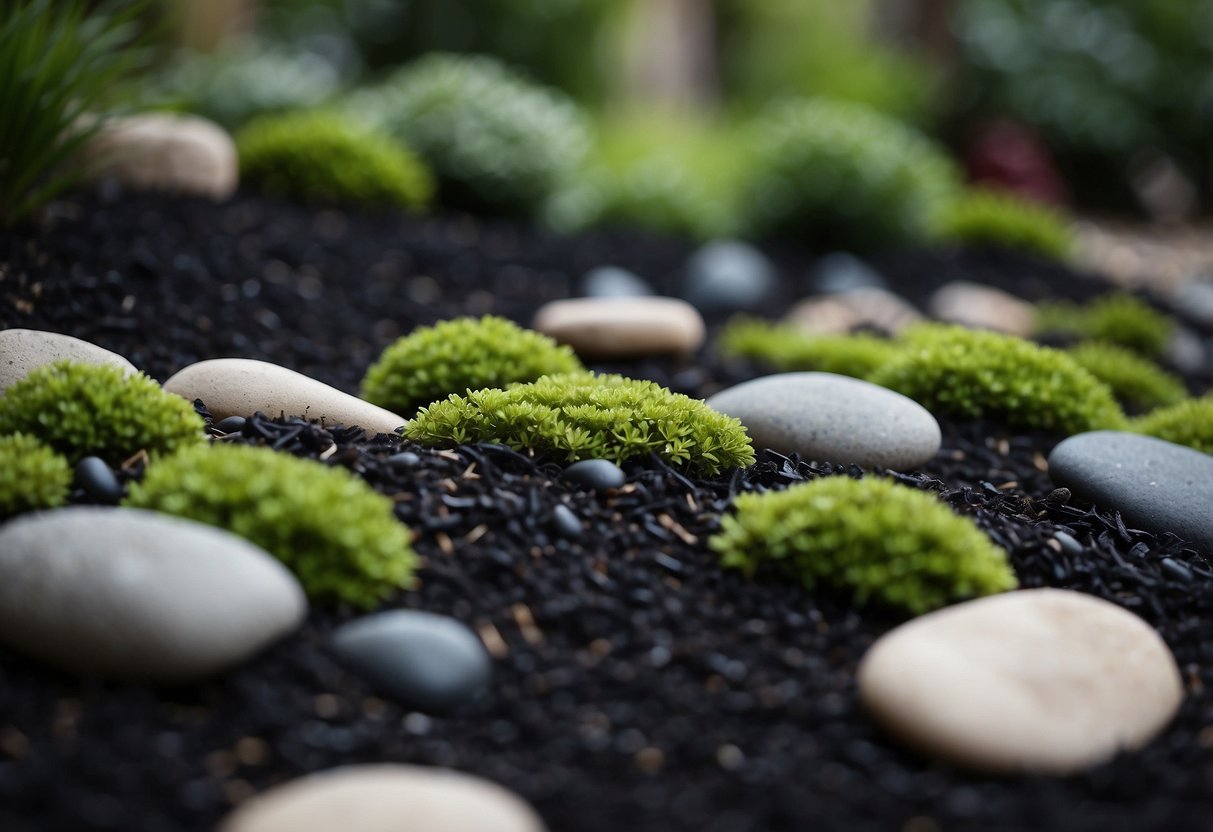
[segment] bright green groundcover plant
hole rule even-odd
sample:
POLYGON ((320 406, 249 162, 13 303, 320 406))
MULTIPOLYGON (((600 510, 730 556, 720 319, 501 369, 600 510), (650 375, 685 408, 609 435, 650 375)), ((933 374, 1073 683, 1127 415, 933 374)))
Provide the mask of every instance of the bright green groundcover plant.
POLYGON ((66 460, 34 437, 18 433, 0 437, 0 520, 27 511, 60 506, 66 502, 72 480, 72 472, 66 460))
POLYGON ((1195 449, 1205 453, 1213 453, 1213 399, 1205 397, 1181 402, 1166 408, 1156 410, 1132 421, 1131 430, 1195 449))
POLYGON ((1037 331, 1065 333, 1079 336, 1085 339, 1118 345, 1150 358, 1158 357, 1165 349, 1175 329, 1173 320, 1132 295, 1120 293, 1102 296, 1082 306, 1066 302, 1042 303, 1037 308, 1037 331))
POLYGON ((1074 246, 1074 234, 1069 220, 1055 209, 1003 192, 979 188, 970 191, 944 208, 939 217, 934 233, 940 240, 970 245, 985 244, 1027 251, 1050 259, 1063 260, 1068 258, 1074 246))
POLYGON ((848 591, 858 605, 874 600, 918 614, 961 600, 1015 589, 1016 579, 1005 554, 971 520, 957 515, 933 495, 875 476, 857 480, 838 475, 792 486, 782 491, 738 495, 733 513, 723 516, 720 531, 708 541, 725 567, 740 569, 751 575, 768 564, 812 590, 822 586, 848 591))
POLYGON ((718 336, 717 346, 722 355, 751 359, 781 371, 818 371, 865 378, 890 361, 900 348, 897 342, 867 334, 834 335, 830 334, 811 334, 793 325, 773 324, 755 318, 739 317, 729 322, 718 336))
POLYGON ((1077 363, 1109 387, 1120 402, 1135 413, 1176 404, 1187 397, 1187 391, 1181 379, 1167 372, 1156 364, 1127 349, 1111 344, 1096 342, 1086 342, 1067 350, 1067 354, 1077 363))
POLYGON ((444 446, 473 442, 493 442, 519 449, 529 449, 567 461, 601 458, 618 462, 653 454, 696 475, 715 475, 725 468, 750 465, 756 460, 750 439, 740 421, 710 409, 705 403, 671 391, 652 382, 613 375, 575 374, 549 376, 505 390, 485 389, 452 396, 421 409, 415 419, 404 425, 404 437, 424 444, 444 446))

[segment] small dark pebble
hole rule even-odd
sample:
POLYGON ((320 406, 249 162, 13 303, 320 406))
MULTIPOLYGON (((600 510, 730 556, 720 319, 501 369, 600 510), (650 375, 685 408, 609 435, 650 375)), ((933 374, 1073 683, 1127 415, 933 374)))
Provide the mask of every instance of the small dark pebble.
POLYGON ((552 520, 557 531, 563 536, 570 539, 576 539, 582 534, 583 528, 581 521, 569 507, 563 504, 559 504, 552 510, 552 520))
POLYGON ((1064 553, 1071 555, 1078 555, 1082 553, 1083 549, 1082 545, 1079 541, 1069 534, 1059 530, 1054 532, 1053 537, 1061 546, 1064 553))
POLYGON ((624 472, 617 465, 607 460, 594 459, 577 462, 564 469, 563 478, 570 482, 597 491, 621 487, 627 481, 624 472))
POLYGON ((1193 580, 1193 573, 1187 566, 1169 557, 1161 559, 1160 566, 1161 570, 1167 578, 1186 584, 1190 584, 1193 580))
POLYGON ((1068 488, 1060 487, 1052 490, 1045 498, 1047 502, 1057 504, 1064 504, 1068 503, 1072 495, 1068 488))
POLYGON ((240 432, 244 427, 246 423, 246 417, 235 415, 224 418, 213 426, 213 430, 220 434, 230 434, 240 432))
POLYGON ((95 456, 82 458, 75 468, 75 482, 94 502, 111 505, 119 503, 123 496, 123 488, 114 473, 103 460, 95 456))
POLYGON ((392 465, 402 468, 415 468, 421 463, 421 457, 417 454, 410 451, 404 451, 388 457, 387 462, 392 465))

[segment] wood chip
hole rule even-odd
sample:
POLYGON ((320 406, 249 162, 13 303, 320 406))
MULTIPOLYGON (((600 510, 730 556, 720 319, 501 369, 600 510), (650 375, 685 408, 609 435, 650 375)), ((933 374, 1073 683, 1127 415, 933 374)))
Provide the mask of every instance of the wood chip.
POLYGON ((509 647, 491 621, 482 619, 476 623, 477 632, 486 649, 493 658, 499 660, 509 656, 509 647))
POLYGON ((524 639, 532 646, 538 646, 544 642, 544 635, 537 625, 529 608, 524 603, 518 603, 511 606, 511 613, 524 639))
POLYGON ((676 535, 685 543, 689 545, 694 545, 698 543, 698 538, 692 534, 666 513, 662 513, 658 515, 658 521, 662 526, 676 535))

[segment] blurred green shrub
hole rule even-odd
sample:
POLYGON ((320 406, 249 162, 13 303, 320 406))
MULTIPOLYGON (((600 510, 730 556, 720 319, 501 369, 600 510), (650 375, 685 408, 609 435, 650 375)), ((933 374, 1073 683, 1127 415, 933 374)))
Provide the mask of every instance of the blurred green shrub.
POLYGON ((66 459, 32 436, 20 433, 0 436, 0 522, 22 512, 61 506, 68 500, 73 475, 66 459))
POLYGON ((1005 192, 979 188, 971 190, 947 206, 940 214, 935 233, 940 240, 970 245, 979 244, 994 245, 1026 251, 1051 259, 1066 260, 1074 244, 1073 230, 1068 219, 1056 210, 1005 192))
POLYGON ((1038 304, 1036 330, 1041 333, 1055 332, 1076 335, 1088 340, 1119 345, 1147 357, 1154 358, 1162 354, 1174 331, 1174 321, 1166 315, 1155 310, 1143 301, 1129 294, 1120 293, 1102 296, 1083 306, 1065 302, 1053 302, 1038 304))
POLYGON ((780 371, 813 371, 828 372, 865 379, 890 360, 900 348, 897 342, 867 334, 834 335, 810 334, 793 325, 774 324, 758 319, 739 317, 730 321, 719 334, 716 346, 723 355, 752 359, 780 371))
POLYGON ((1182 381, 1152 362, 1127 349, 1106 343, 1086 342, 1066 351, 1073 360, 1110 388, 1122 405, 1136 413, 1175 404, 1187 397, 1187 391, 1182 381))

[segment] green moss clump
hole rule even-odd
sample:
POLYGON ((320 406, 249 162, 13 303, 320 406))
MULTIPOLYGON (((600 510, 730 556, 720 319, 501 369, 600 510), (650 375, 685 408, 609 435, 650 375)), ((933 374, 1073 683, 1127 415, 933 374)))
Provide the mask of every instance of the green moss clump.
POLYGON ((310 597, 338 600, 368 609, 399 589, 410 587, 417 560, 408 528, 395 519, 392 500, 375 492, 351 472, 263 448, 217 444, 185 449, 150 466, 142 482, 133 485, 124 505, 158 511, 224 528, 267 550, 292 570, 310 597))
POLYGON ((1004 553, 971 521, 956 514, 930 494, 880 478, 853 479, 836 475, 793 486, 783 491, 737 496, 733 513, 722 518, 720 531, 708 542, 725 567, 738 568, 751 574, 768 562, 799 579, 808 590, 824 584, 849 590, 858 604, 875 600, 919 614, 955 601, 1014 589, 1017 581, 1004 553))
POLYGON ((60 506, 66 502, 73 476, 67 460, 32 436, 18 433, 0 437, 0 520, 27 511, 60 506))
POLYGON ((1186 400, 1166 408, 1156 410, 1133 421, 1130 426, 1133 431, 1192 448, 1205 453, 1213 454, 1213 398, 1199 398, 1186 400))
POLYGON ((953 326, 919 325, 903 333, 905 348, 887 364, 873 373, 869 380, 911 397, 934 412, 964 419, 989 418, 998 420, 1010 427, 1039 429, 1068 434, 1099 429, 1114 429, 1124 425, 1124 417, 1110 390, 1065 353, 1010 336, 953 326))
POLYGON ((485 316, 479 319, 463 318, 440 322, 433 326, 417 328, 388 347, 366 373, 360 390, 364 399, 394 412, 406 414, 425 404, 439 400, 450 394, 533 381, 545 375, 579 372, 584 368, 570 347, 559 345, 548 336, 522 328, 504 318, 485 316))
POLYGON ((99 456, 114 466, 141 450, 151 453, 169 452, 204 440, 204 423, 187 400, 164 391, 157 382, 142 374, 126 376, 121 368, 63 360, 34 370, 25 378, 9 387, 0 400, 0 435, 20 432, 35 436, 69 459, 72 464, 89 455, 99 456))
POLYGON ((1133 296, 1121 293, 1102 296, 1084 307, 1064 302, 1041 304, 1037 307, 1037 331, 1066 333, 1080 336, 1085 339, 1118 345, 1154 359, 1163 353, 1174 331, 1174 321, 1133 296))
POLYGON ((749 358, 781 371, 821 371, 865 379, 895 356, 899 348, 895 342, 869 334, 835 335, 811 335, 792 325, 777 325, 750 318, 741 317, 730 321, 720 333, 717 344, 722 355, 749 358))
POLYGON ((371 128, 354 125, 340 115, 323 112, 297 112, 260 117, 249 124, 236 136, 242 178, 258 184, 269 192, 308 201, 390 205, 412 210, 422 209, 433 195, 434 182, 426 167, 416 156, 384 134, 371 128))
POLYGON ((750 236, 783 235, 833 249, 859 250, 922 241, 929 237, 936 215, 959 191, 959 176, 947 154, 915 129, 858 104, 818 100, 793 100, 774 106, 753 125, 754 161, 742 191, 740 215, 747 218, 750 236))
POLYGON ((1087 342, 1066 350, 1073 360, 1110 388, 1115 396, 1126 407, 1137 413, 1174 404, 1186 398, 1188 393, 1182 381, 1152 362, 1127 349, 1100 342, 1087 342))
POLYGON ((989 244, 1031 252, 1051 259, 1064 260, 1071 254, 1074 243, 1073 229, 1065 216, 1054 209, 1004 192, 980 188, 971 190, 945 208, 938 218, 934 234, 943 241, 965 244, 989 244))
POLYGON ((404 437, 429 445, 449 445, 471 442, 492 442, 552 455, 570 461, 602 457, 617 462, 653 453, 698 475, 713 475, 727 467, 751 465, 755 458, 748 435, 738 419, 719 414, 700 401, 672 392, 652 382, 617 376, 582 373, 550 376, 506 390, 486 389, 453 396, 424 408, 404 428, 404 437))

